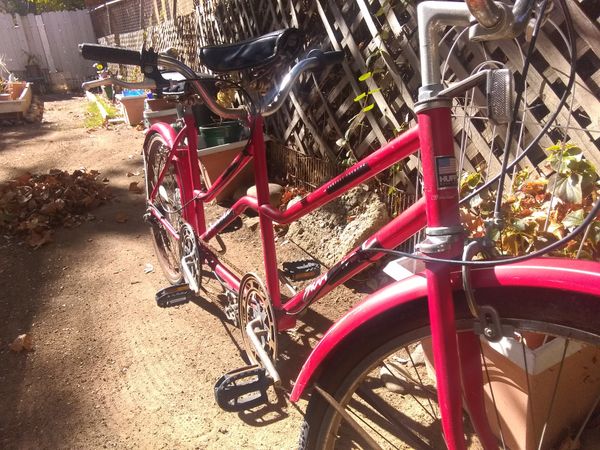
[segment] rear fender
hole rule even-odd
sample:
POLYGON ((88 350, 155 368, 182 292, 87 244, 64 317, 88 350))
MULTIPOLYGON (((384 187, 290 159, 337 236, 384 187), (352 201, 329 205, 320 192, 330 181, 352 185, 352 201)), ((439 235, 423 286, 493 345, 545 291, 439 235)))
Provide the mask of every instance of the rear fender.
MULTIPOLYGON (((600 263, 587 261, 547 258, 535 258, 522 263, 475 269, 471 271, 471 275, 473 288, 533 287, 542 289, 551 289, 567 293, 592 295, 600 298, 600 263)), ((352 337, 354 332, 366 323, 392 310, 422 299, 427 296, 427 284, 424 274, 418 274, 394 283, 376 292, 357 305, 331 327, 306 360, 298 376, 290 397, 293 402, 297 401, 326 360, 334 355, 338 349, 343 348, 344 342, 352 337)), ((451 283, 455 291, 462 290, 462 283, 459 271, 452 274, 451 283)))

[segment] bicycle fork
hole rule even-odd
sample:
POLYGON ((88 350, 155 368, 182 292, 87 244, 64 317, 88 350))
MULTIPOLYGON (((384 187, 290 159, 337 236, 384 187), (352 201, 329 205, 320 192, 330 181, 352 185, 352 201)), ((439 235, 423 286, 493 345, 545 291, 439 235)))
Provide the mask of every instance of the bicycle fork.
MULTIPOLYGON (((457 336, 454 315, 454 306, 450 274, 451 268, 448 264, 433 262, 425 264, 428 289, 428 303, 430 319, 435 372, 444 435, 448 449, 465 449, 465 441, 462 422, 462 385, 468 386, 469 394, 464 397, 466 409, 473 415, 473 422, 485 448, 493 448, 495 440, 486 419, 483 403, 483 380, 479 370, 480 364, 477 336, 473 334, 457 336)), ((419 105, 418 116, 426 202, 427 223, 426 238, 419 246, 422 253, 432 258, 451 258, 461 255, 463 244, 463 229, 460 221, 458 205, 458 179, 451 127, 450 104, 445 105, 438 100, 430 103, 424 102, 419 105)))

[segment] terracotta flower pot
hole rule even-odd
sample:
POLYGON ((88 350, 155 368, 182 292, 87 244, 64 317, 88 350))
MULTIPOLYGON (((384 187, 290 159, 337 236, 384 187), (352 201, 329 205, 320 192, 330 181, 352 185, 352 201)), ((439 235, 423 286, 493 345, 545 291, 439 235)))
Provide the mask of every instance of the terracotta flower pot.
POLYGON ((16 100, 20 97, 26 86, 26 82, 22 81, 12 81, 14 82, 9 82, 8 86, 9 88, 9 93, 12 100, 16 100))

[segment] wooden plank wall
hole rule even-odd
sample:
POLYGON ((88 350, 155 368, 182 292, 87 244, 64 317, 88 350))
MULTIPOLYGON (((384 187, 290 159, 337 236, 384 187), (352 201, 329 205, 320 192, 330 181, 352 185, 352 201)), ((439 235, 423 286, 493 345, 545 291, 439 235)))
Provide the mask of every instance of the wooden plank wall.
MULTIPOLYGON (((382 0, 202 0, 192 15, 162 14, 170 18, 145 28, 146 41, 159 49, 177 47, 191 67, 199 69, 195 56, 198 46, 237 41, 288 26, 297 26, 305 32, 307 48, 337 49, 346 52, 346 62, 341 66, 303 77, 282 109, 268 124, 271 132, 287 146, 334 163, 343 157, 345 151, 335 144, 344 135, 352 118, 361 111, 361 104, 353 99, 364 91, 375 91, 363 105, 374 103, 374 108, 364 114, 364 120, 348 135, 348 141, 355 155, 360 158, 393 137, 398 130, 414 123, 413 109, 420 77, 416 35, 415 4, 411 2, 382 0), (357 78, 367 71, 376 73, 364 82, 357 78)), ((594 0, 567 0, 577 29, 577 82, 575 92, 569 99, 575 113, 571 118, 563 109, 548 135, 541 140, 521 166, 538 167, 545 156, 544 148, 565 139, 582 147, 587 157, 600 167, 600 30, 598 23, 599 10, 593 7, 594 0)), ((564 26, 561 12, 557 5, 551 13, 540 37, 528 78, 527 106, 522 118, 524 125, 522 147, 528 145, 556 107, 565 85, 570 67, 561 35, 564 26)), ((476 91, 471 99, 457 99, 454 104, 456 147, 463 170, 474 171, 485 165, 489 173, 496 173, 500 167, 505 131, 504 127, 482 126, 480 118, 485 112, 483 93, 476 91)), ((512 69, 519 75, 522 65, 522 49, 528 45, 523 41, 474 44, 466 40, 466 34, 448 29, 440 50, 446 60, 445 79, 449 82, 463 78, 492 60, 512 69)), ((394 182, 401 181, 409 190, 417 177, 418 165, 414 160, 397 170, 394 182)), ((121 37, 120 44, 134 43, 138 49, 142 31, 121 37)), ((163 10, 176 11, 171 0, 162 3, 163 10)), ((118 34, 101 38, 100 42, 119 41, 118 34)), ((158 11, 161 1, 153 0, 158 11)))
POLYGON ((66 82, 69 88, 74 89, 78 88, 83 81, 96 73, 89 62, 84 60, 80 55, 77 45, 83 42, 95 42, 95 38, 89 13, 87 10, 44 13, 38 16, 31 14, 24 16, 13 16, 9 14, 0 14, 0 30, 2 30, 2 39, 0 39, 0 53, 6 61, 9 69, 21 77, 25 77, 26 65, 34 61, 38 64, 47 78, 46 82, 51 82, 56 75, 60 75, 61 83, 66 82))

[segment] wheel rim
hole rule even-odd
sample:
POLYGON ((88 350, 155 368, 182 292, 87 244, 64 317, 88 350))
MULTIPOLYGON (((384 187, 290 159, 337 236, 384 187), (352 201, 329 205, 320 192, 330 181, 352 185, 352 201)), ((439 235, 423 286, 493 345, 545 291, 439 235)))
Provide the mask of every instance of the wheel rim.
MULTIPOLYGON (((593 336, 595 343, 577 341, 570 336, 575 330, 543 323, 506 320, 502 322, 518 326, 522 335, 527 336, 517 347, 517 355, 525 346, 525 341, 533 341, 542 336, 551 338, 549 342, 560 355, 560 359, 547 370, 537 373, 529 360, 530 353, 526 350, 524 375, 511 387, 501 375, 512 368, 484 340, 481 345, 487 363, 482 366, 488 418, 501 448, 545 448, 562 443, 566 438, 561 437, 558 415, 572 415, 571 420, 564 420, 570 427, 576 422, 574 435, 594 407, 594 400, 600 399, 599 336, 593 336), (506 399, 523 402, 524 393, 516 399, 509 394, 519 393, 519 388, 535 393, 525 399, 524 418, 533 429, 526 438, 511 429, 518 408, 507 410, 506 399), (572 398, 586 397, 577 413, 573 413, 572 398), (573 376, 588 378, 586 384, 572 385, 573 376), (543 379, 546 384, 537 386, 543 379)), ((367 368, 356 369, 346 380, 355 379, 341 386, 336 397, 339 403, 363 429, 383 448, 444 448, 432 366, 418 359, 417 345, 430 330, 423 327, 387 345, 367 368)), ((330 408, 319 436, 323 448, 367 448, 356 432, 330 408)), ((467 446, 471 449, 483 448, 475 434, 466 415, 465 431, 467 446)), ((425 362, 432 353, 425 343, 425 362)), ((592 335, 579 333, 579 337, 592 335)))

